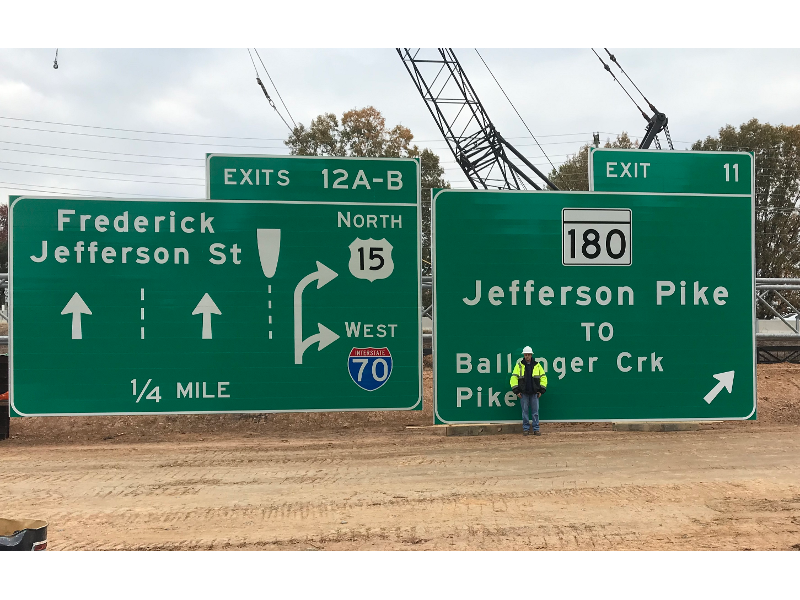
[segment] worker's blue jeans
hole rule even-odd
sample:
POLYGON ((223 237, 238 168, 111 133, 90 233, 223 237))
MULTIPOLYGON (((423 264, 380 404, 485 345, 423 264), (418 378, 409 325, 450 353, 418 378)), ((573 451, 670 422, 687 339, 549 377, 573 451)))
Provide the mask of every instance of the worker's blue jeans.
POLYGON ((539 394, 533 393, 535 394, 522 394, 520 399, 521 401, 522 415, 523 431, 529 431, 532 425, 533 431, 539 431, 539 394), (532 414, 532 418, 529 422, 529 409, 532 414))

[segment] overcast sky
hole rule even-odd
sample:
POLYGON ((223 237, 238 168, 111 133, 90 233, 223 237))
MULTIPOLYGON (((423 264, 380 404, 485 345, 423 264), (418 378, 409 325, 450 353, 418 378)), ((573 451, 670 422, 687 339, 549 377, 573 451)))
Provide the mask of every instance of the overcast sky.
MULTIPOLYGON (((54 49, 0 49, 0 199, 10 194, 50 192, 96 196, 203 197, 205 152, 285 154, 286 126, 268 104, 257 84, 247 50, 59 50, 57 70, 53 69, 54 49), (252 140, 148 134, 39 123, 33 121, 182 134, 262 139, 252 140)), ((738 125, 752 117, 775 124, 800 122, 800 50, 642 50, 626 49, 616 52, 619 61, 647 97, 668 116, 675 147, 682 148, 728 124, 738 125)), ((589 49, 479 50, 554 164, 559 164, 600 130, 603 141, 623 131, 640 138, 645 122, 589 49)), ((453 187, 468 187, 394 48, 371 50, 258 50, 294 121, 307 124, 316 115, 372 105, 381 110, 390 126, 400 123, 412 129, 417 144, 439 152, 453 187)), ((545 171, 550 166, 472 48, 455 51, 499 131, 545 171)), ((286 113, 256 58, 262 78, 287 119, 286 113)))

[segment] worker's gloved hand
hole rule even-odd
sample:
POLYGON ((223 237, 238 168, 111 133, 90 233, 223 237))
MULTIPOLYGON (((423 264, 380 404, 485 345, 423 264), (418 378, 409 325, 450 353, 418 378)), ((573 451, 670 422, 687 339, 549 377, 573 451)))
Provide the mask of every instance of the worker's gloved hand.
POLYGON ((546 387, 541 387, 540 390, 540 395, 543 395, 546 391, 546 387))
POLYGON ((519 386, 515 386, 512 388, 512 392, 517 395, 519 396, 520 395, 520 391, 519 386))

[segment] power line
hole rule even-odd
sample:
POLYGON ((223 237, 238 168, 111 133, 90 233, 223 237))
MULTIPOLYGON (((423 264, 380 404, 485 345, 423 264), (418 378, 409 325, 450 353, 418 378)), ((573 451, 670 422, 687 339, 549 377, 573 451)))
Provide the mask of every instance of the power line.
POLYGON ((502 92, 530 135, 539 146, 543 153, 550 163, 553 169, 556 168, 551 161, 528 126, 499 82, 479 52, 476 47, 475 50, 479 57, 502 92))
POLYGON ((28 119, 0 116, 0 119, 13 121, 35 123, 73 127, 104 130, 125 132, 130 133, 139 133, 155 135, 166 135, 188 137, 194 137, 224 139, 247 140, 270 141, 282 141, 282 138, 241 137, 235 136, 224 136, 201 134, 193 134, 129 129, 89 125, 28 119))
POLYGON ((101 194, 106 197, 113 197, 113 195, 118 194, 143 198, 155 198, 178 199, 182 199, 182 196, 168 196, 147 194, 118 192, 113 192, 75 188, 64 188, 48 186, 43 185, 32 188, 30 184, 22 184, 15 182, 0 181, 0 185, 7 186, 13 189, 27 189, 27 191, 41 191, 47 193, 54 193, 50 190, 55 190, 57 193, 74 191, 101 194), (39 188, 50 188, 47 191, 39 188))
MULTIPOLYGON (((0 116, 0 120, 42 124, 91 129, 155 135, 208 138, 213 139, 248 140, 265 141, 283 141, 283 138, 273 138, 251 137, 182 133, 132 129, 71 123, 0 116)), ((540 135, 536 137, 546 138, 559 137, 582 136, 592 135, 593 132, 577 132, 575 133, 561 133, 540 135)), ((421 143, 440 142, 440 139, 418 139, 414 141, 421 143)), ((507 139, 527 139, 531 136, 503 136, 507 139)), ((600 133, 607 135, 620 135, 620 133, 600 131, 600 133)), ((40 129, 30 129, 34 131, 52 132, 52 130, 40 129)), ((120 137, 114 139, 129 139, 120 137)), ((59 133, 71 133, 69 132, 55 132, 59 133)), ((694 143, 692 142, 680 142, 684 143, 694 143)))
POLYGON ((80 175, 64 173, 51 173, 40 171, 19 169, 0 167, 0 171, 8 171, 25 173, 50 175, 60 177, 65 177, 86 178, 98 180, 131 183, 140 183, 152 185, 172 185, 195 186, 204 186, 203 183, 162 182, 157 182, 136 180, 113 178, 100 177, 85 175, 80 175))
MULTIPOLYGON (((117 175, 142 176, 159 178, 182 179, 196 181, 205 181, 205 178, 159 175, 153 174, 135 173, 113 172, 63 167, 48 165, 42 165, 4 161, 0 160, 0 164, 6 164, 38 168, 56 169, 74 171, 93 173, 117 175)), ((147 163, 150 164, 158 164, 156 163, 147 163)), ((179 165, 183 167, 187 165, 179 165)))
MULTIPOLYGON (((205 165, 189 165, 172 163, 141 161, 85 156, 81 156, 66 154, 41 152, 28 150, 0 148, 0 152, 8 152, 32 154, 46 156, 53 156, 86 160, 93 160, 128 163, 133 164, 141 164, 163 166, 171 166, 191 168, 205 168, 205 165)), ((194 159, 185 159, 188 160, 196 160, 194 159)))
POLYGON ((277 94, 289 117, 296 129, 297 126, 288 108, 283 100, 281 95, 277 87, 271 77, 257 49, 255 47, 254 50, 260 61, 265 72, 277 94))
POLYGON ((130 153, 125 153, 101 150, 80 149, 37 144, 32 144, 28 143, 4 141, 0 140, 0 144, 6 144, 55 149, 71 151, 86 152, 127 156, 143 157, 148 158, 161 158, 173 160, 183 160, 200 161, 205 162, 205 159, 199 158, 194 158, 170 156, 146 155, 130 153))
MULTIPOLYGON (((139 141, 153 143, 160 143, 199 146, 208 146, 208 143, 200 142, 189 142, 173 140, 163 140, 136 138, 120 136, 116 136, 78 132, 59 131, 10 125, 0 124, 2 128, 69 135, 74 135, 98 138, 123 140, 130 141, 139 141)), ((280 146, 268 146, 244 145, 221 143, 216 143, 213 145, 226 147, 247 148, 274 149, 283 148, 280 146)))

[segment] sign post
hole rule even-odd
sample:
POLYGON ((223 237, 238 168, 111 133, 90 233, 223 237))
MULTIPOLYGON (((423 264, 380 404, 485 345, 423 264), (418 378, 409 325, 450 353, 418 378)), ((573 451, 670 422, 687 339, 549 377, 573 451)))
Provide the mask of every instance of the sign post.
POLYGON ((434 295, 434 418, 437 423, 507 422, 520 421, 519 399, 510 391, 510 374, 525 345, 531 345, 548 376, 548 388, 541 400, 540 417, 545 421, 696 420, 746 419, 755 417, 753 199, 749 186, 743 194, 704 194, 469 191, 442 190, 435 193, 432 207, 434 295))
MULTIPOLYGON (((327 189, 323 169, 309 170, 307 159, 281 157, 271 173, 245 177, 266 187, 265 176, 278 192, 272 199, 244 199, 233 194, 223 200, 129 200, 19 197, 11 202, 10 275, 10 401, 15 416, 422 409, 419 241, 419 178, 417 161, 399 159, 371 161, 370 170, 358 168, 348 176, 351 187, 361 174, 369 183, 346 190, 334 187, 345 159, 334 159, 327 189), (393 184, 377 188, 378 170, 393 184)), ((236 173, 237 187, 244 176, 236 173)), ((209 187, 216 188, 212 172, 209 187)))

